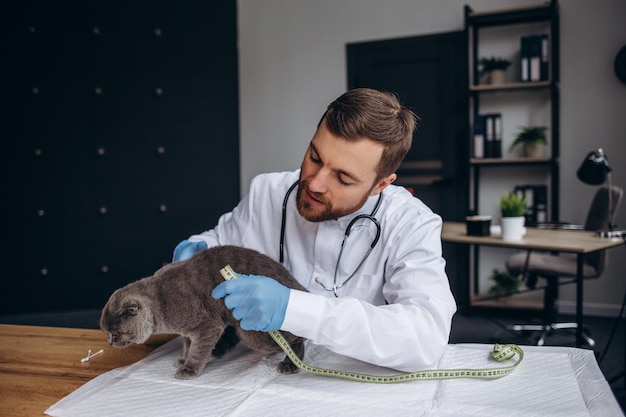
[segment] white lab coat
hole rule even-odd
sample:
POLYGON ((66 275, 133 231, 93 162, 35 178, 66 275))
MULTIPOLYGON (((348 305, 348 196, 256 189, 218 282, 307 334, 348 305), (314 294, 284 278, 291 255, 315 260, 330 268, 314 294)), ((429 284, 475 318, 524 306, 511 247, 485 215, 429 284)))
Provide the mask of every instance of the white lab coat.
MULTIPOLYGON (((338 293, 338 298, 314 281, 318 276, 329 289, 333 284, 333 277, 343 237, 349 222, 358 214, 371 214, 378 197, 371 197, 358 212, 336 220, 317 223, 309 222, 299 215, 295 203, 296 191, 289 197, 285 233, 285 266, 310 293, 291 290, 286 316, 281 329, 310 340, 340 354, 378 365, 404 371, 414 371, 432 367, 441 356, 448 342, 452 317, 457 308, 450 289, 441 252, 441 218, 403 188, 391 185, 385 189, 381 205, 376 216, 381 226, 381 238, 357 274, 338 293)), ((190 241, 205 240, 209 246, 230 244, 254 249, 278 260, 283 200, 288 188, 300 177, 298 171, 258 175, 252 182, 249 192, 232 212, 222 215, 214 229, 189 237, 190 241)), ((375 231, 373 224, 365 219, 355 225, 346 244, 337 275, 337 284, 341 284, 358 266, 372 241, 375 231)))

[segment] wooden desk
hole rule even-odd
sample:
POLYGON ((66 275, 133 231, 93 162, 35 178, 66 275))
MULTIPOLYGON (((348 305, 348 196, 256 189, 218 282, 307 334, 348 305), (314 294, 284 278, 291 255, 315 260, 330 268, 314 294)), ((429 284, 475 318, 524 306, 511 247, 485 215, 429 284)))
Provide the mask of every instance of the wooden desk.
POLYGON ((599 238, 595 232, 580 230, 543 229, 527 227, 527 232, 521 242, 511 242, 502 240, 500 236, 467 236, 465 223, 459 222, 444 222, 442 230, 442 241, 446 242, 482 246, 487 246, 531 250, 554 251, 577 254, 576 305, 576 319, 577 323, 576 340, 576 346, 581 347, 583 343, 582 333, 583 315, 583 265, 584 255, 622 245, 624 241, 620 238, 599 238))
POLYGON ((144 345, 132 345, 125 349, 117 349, 108 345, 105 334, 98 330, 12 325, 0 324, 0 417, 42 416, 46 409, 93 378, 112 369, 131 364, 141 359, 156 348, 172 338, 172 336, 153 337, 144 345), (88 348, 95 352, 104 348, 104 353, 93 358, 87 362, 81 363, 81 359, 87 355, 88 348))

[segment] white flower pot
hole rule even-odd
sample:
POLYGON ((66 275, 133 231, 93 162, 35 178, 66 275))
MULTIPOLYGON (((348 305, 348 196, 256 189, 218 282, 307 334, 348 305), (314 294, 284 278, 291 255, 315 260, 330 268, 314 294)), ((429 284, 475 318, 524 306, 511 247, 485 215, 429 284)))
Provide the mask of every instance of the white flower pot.
POLYGON ((519 217, 504 217, 501 219, 502 239, 506 241, 521 241, 524 234, 525 216, 519 217))

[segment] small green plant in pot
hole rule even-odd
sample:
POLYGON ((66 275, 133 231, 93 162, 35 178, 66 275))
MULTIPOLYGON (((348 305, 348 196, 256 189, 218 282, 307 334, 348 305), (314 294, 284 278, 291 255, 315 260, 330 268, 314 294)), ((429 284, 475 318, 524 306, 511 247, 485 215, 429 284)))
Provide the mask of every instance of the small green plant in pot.
POLYGON ((548 128, 545 126, 527 126, 525 127, 521 127, 509 149, 510 152, 519 145, 523 145, 524 156, 529 157, 541 157, 543 153, 543 147, 547 145, 547 132, 548 128))
POLYGON ((502 239, 508 241, 518 241, 522 240, 525 231, 524 227, 525 219, 524 215, 526 211, 526 202, 524 197, 515 193, 501 195, 499 202, 502 216, 501 222, 502 234, 502 239))
POLYGON ((481 76, 488 75, 492 84, 500 84, 504 82, 504 72, 508 69, 512 62, 508 59, 496 57, 483 57, 478 62, 480 70, 479 73, 481 76))
POLYGON ((526 202, 524 197, 515 193, 506 193, 501 196, 499 201, 502 217, 517 217, 524 216, 526 209, 526 202))
POLYGON ((519 292, 519 285, 521 281, 509 275, 505 272, 499 271, 498 269, 494 269, 490 278, 494 283, 488 291, 488 295, 503 296, 510 296, 515 294, 519 292))

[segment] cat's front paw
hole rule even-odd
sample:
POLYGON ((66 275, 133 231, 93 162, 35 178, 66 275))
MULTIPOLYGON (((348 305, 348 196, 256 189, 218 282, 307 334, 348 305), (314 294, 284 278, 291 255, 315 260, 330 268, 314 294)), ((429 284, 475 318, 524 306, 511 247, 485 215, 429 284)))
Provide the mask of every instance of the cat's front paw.
POLYGON ((181 365, 177 371, 176 370, 175 376, 177 379, 186 380, 197 378, 199 375, 199 371, 191 369, 190 367, 181 365))
POLYGON ((176 368, 180 368, 185 362, 185 358, 184 358, 181 356, 174 361, 174 365, 176 368))

